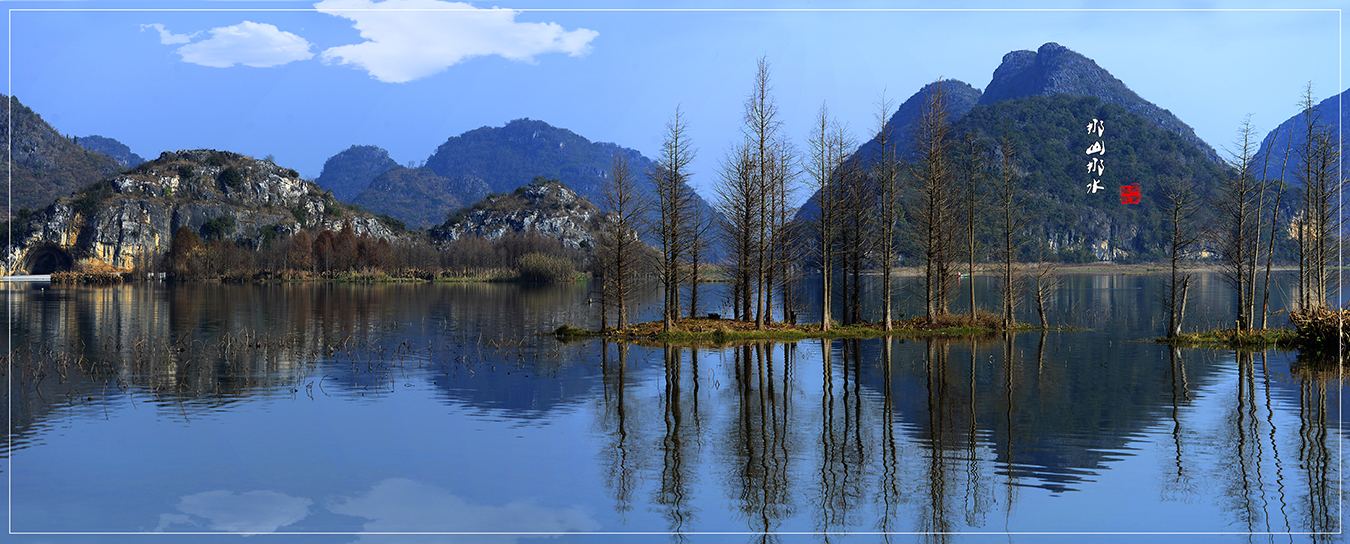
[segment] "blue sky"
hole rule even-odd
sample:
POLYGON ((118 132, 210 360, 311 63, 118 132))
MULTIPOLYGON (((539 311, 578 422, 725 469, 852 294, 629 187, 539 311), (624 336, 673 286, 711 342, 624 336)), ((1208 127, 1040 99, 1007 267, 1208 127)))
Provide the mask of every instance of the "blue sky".
MULTIPOLYGON (((739 138, 744 100, 750 90, 757 58, 767 56, 784 130, 801 145, 822 102, 863 141, 873 130, 882 93, 897 104, 937 77, 959 79, 983 90, 1004 54, 1054 41, 1093 59, 1141 96, 1174 113, 1223 154, 1247 113, 1262 134, 1296 112, 1296 101, 1309 81, 1318 100, 1342 92, 1341 14, 1336 11, 1176 11, 1270 7, 1258 3, 1214 2, 1131 4, 1156 11, 1087 11, 1083 2, 1005 3, 979 2, 955 5, 972 11, 889 11, 884 8, 925 8, 926 3, 845 3, 859 11, 783 11, 828 6, 812 2, 735 4, 756 11, 697 10, 724 2, 662 4, 676 11, 635 11, 632 1, 485 3, 457 3, 434 0, 325 0, 321 2, 9 1, 9 92, 65 134, 113 136, 149 159, 168 149, 213 148, 275 158, 278 163, 315 178, 328 157, 354 144, 384 146, 399 163, 422 162, 449 136, 526 117, 571 130, 593 141, 614 142, 654 157, 676 106, 684 113, 697 154, 693 182, 707 195, 725 151, 739 138)), ((1301 8, 1338 8, 1333 2, 1314 0, 1301 8)))

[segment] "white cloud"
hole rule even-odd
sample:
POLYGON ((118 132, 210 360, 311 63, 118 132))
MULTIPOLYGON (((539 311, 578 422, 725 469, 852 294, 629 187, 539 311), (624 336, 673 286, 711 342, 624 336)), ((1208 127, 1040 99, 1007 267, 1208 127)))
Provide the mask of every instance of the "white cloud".
POLYGON ((271 67, 312 58, 311 44, 300 36, 281 30, 270 24, 245 21, 236 25, 211 29, 211 38, 179 47, 177 51, 184 61, 205 66, 222 68, 240 64, 253 67, 271 67))
MULTIPOLYGON (((367 532, 580 532, 600 530, 602 526, 580 506, 562 508, 542 506, 528 501, 516 501, 498 506, 473 504, 443 488, 402 478, 390 478, 377 483, 364 495, 338 499, 327 507, 332 513, 369 519, 362 529, 367 532)), ((409 542, 411 535, 363 535, 359 542, 409 542)), ((506 544, 517 542, 517 535, 483 535, 476 541, 506 544)))
POLYGON ((513 60, 531 62, 536 55, 555 52, 578 56, 589 53, 591 40, 599 33, 586 29, 567 30, 555 23, 519 23, 514 21, 517 11, 503 8, 478 9, 466 3, 431 0, 388 0, 381 2, 366 0, 325 0, 314 5, 318 11, 355 21, 354 26, 367 41, 363 43, 333 47, 322 52, 320 57, 325 63, 349 64, 361 67, 377 80, 394 83, 407 82, 434 74, 471 57, 497 55, 513 60))
POLYGON ((168 530, 177 525, 198 525, 190 515, 208 520, 207 528, 216 531, 235 532, 255 534, 275 532, 278 528, 290 525, 308 516, 312 501, 305 498, 293 497, 277 492, 261 490, 236 494, 225 489, 194 494, 182 497, 176 507, 182 514, 162 514, 158 531, 168 530))
POLYGON ((188 43, 194 34, 190 35, 178 34, 174 34, 166 29, 164 25, 159 23, 145 24, 140 25, 140 30, 144 31, 148 28, 152 28, 156 30, 160 37, 160 43, 167 45, 188 43))

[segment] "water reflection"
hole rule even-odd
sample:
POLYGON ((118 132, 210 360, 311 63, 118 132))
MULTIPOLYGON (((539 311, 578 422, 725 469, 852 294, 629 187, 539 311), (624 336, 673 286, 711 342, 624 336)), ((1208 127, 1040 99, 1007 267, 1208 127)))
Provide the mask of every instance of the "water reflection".
MULTIPOLYGON (((1335 532, 1340 527, 1336 375, 1293 362, 1290 353, 1183 350, 1130 340, 1147 335, 1149 316, 1115 308, 1154 288, 1147 280, 1114 280, 1067 304, 1111 304, 1110 318, 1145 324, 1080 331, 1044 331, 955 339, 887 339, 749 343, 723 348, 555 342, 546 323, 585 320, 584 289, 532 290, 511 286, 215 286, 27 291, 16 327, 11 408, 16 420, 7 452, 15 458, 16 504, 22 512, 69 510, 65 497, 42 490, 53 481, 98 487, 104 477, 54 460, 123 433, 180 456, 192 441, 174 439, 176 430, 208 427, 226 440, 251 444, 273 428, 297 428, 334 416, 333 426, 381 430, 375 443, 325 435, 239 463, 246 469, 321 452, 336 465, 319 476, 293 478, 288 487, 219 485, 189 471, 157 474, 174 492, 137 513, 99 517, 173 532, 198 529, 244 532, 313 530, 390 531, 657 531, 681 541, 709 531, 742 533, 732 540, 772 541, 785 532, 816 532, 829 542, 851 533, 883 533, 877 539, 948 541, 969 532, 1120 531, 1335 532), (504 459, 529 453, 569 467, 567 492, 550 494, 542 480, 489 478, 502 488, 489 498, 442 474, 444 458, 459 454, 472 473, 510 474, 523 468, 504 459), (372 413, 393 415, 355 425, 372 413)), ((71 521, 16 515, 22 529, 62 527, 71 521)))
POLYGON ((290 496, 274 491, 259 490, 236 494, 227 490, 217 490, 188 495, 181 498, 175 507, 180 513, 162 513, 157 531, 206 530, 252 534, 275 532, 279 528, 291 525, 306 517, 313 502, 308 499, 290 496))

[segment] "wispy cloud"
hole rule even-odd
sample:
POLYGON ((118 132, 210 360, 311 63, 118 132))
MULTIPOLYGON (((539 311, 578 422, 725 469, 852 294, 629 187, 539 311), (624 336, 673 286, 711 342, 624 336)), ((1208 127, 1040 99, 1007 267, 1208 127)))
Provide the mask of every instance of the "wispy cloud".
POLYGON ((535 56, 547 53, 565 53, 572 56, 581 56, 589 52, 591 42, 599 33, 586 29, 567 30, 555 23, 524 23, 514 21, 518 11, 503 8, 479 9, 466 3, 431 0, 388 0, 381 2, 366 0, 325 0, 314 5, 318 11, 354 21, 354 26, 367 42, 333 47, 322 52, 320 58, 326 63, 355 65, 365 70, 377 80, 395 83, 407 82, 432 75, 472 57, 494 55, 518 61, 533 62, 535 56))
POLYGON ((159 23, 145 24, 140 25, 140 30, 144 31, 149 28, 157 31, 160 37, 160 43, 167 45, 188 43, 195 34, 190 35, 180 34, 174 34, 166 29, 164 25, 159 23))
POLYGON ((202 526, 196 518, 206 519, 206 528, 216 531, 252 533, 271 533, 282 527, 293 524, 309 515, 309 506, 314 503, 309 499, 289 496, 278 492, 262 490, 236 494, 225 489, 194 494, 182 497, 176 507, 181 513, 161 514, 158 531, 171 531, 176 526, 202 526))
MULTIPOLYGON (((336 514, 368 519, 363 528, 365 532, 474 531, 495 532, 581 532, 598 530, 602 527, 583 506, 560 507, 540 505, 530 501, 515 501, 502 505, 475 504, 440 487, 401 478, 390 478, 377 483, 365 494, 337 499, 326 508, 336 514)), ((358 542, 409 542, 409 535, 362 535, 358 542)), ((475 542, 511 544, 528 536, 508 535, 482 535, 475 542)))
POLYGON ((308 41, 293 33, 283 31, 270 24, 245 21, 236 25, 210 29, 211 38, 179 47, 176 51, 184 61, 205 66, 222 68, 240 64, 253 67, 272 67, 311 58, 315 55, 310 52, 311 45, 308 41))

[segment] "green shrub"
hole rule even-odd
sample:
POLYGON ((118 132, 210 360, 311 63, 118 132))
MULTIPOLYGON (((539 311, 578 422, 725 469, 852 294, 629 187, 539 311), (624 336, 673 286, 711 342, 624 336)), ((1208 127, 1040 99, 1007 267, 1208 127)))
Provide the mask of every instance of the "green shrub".
POLYGON ((219 240, 224 239, 234 232, 236 225, 236 219, 231 215, 222 215, 206 222, 201 228, 202 237, 206 239, 214 239, 219 240))
POLYGON ((571 261, 565 258, 547 255, 540 253, 528 253, 519 258, 517 265, 517 270, 521 280, 529 282, 552 283, 570 282, 574 280, 575 270, 571 261))
POLYGON ((237 190, 243 186, 244 180, 243 173, 238 169, 234 167, 227 167, 219 174, 219 181, 225 186, 237 190))
POLYGON ((385 214, 380 214, 376 216, 380 222, 389 228, 398 232, 403 232, 407 230, 404 222, 385 214))
POLYGON ((1084 263, 1097 262, 1098 260, 1095 254, 1085 247, 1079 246, 1063 249, 1058 252, 1060 261, 1066 263, 1084 263))

